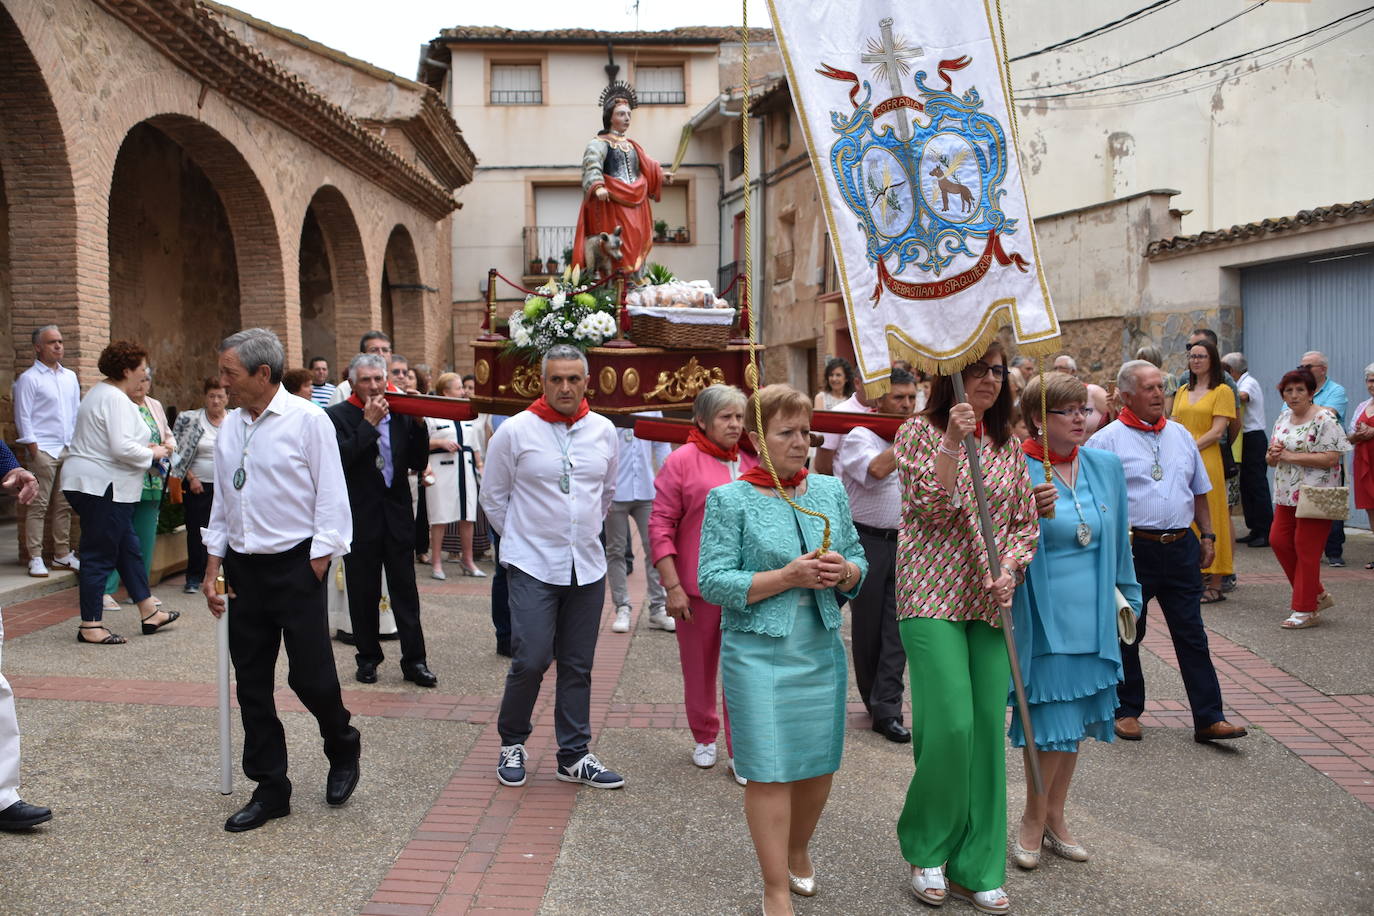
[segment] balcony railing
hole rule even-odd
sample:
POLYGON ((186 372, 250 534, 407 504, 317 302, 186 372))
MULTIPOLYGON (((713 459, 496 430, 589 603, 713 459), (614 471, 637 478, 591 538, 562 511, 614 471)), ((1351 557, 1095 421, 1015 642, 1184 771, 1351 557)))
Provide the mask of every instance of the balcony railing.
POLYGON ((542 94, 542 89, 528 90, 502 90, 492 89, 490 93, 489 105, 539 105, 543 103, 542 94))
POLYGON ((742 290, 745 280, 741 277, 737 283, 736 279, 743 269, 743 262, 737 261, 722 266, 718 271, 717 294, 730 303, 732 307, 738 308, 740 306, 742 290))
POLYGON ((638 92, 638 103, 643 104, 682 104, 686 102, 685 90, 647 90, 638 92))
POLYGON ((569 255, 575 236, 575 226, 525 226, 522 231, 524 256, 522 269, 526 275, 553 274, 560 273, 568 267, 571 259, 569 255))

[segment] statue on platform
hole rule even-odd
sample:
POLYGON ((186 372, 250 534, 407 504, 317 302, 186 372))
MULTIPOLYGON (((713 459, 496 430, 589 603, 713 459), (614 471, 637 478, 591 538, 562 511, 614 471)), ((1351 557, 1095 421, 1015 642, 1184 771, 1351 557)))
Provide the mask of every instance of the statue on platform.
POLYGON ((627 136, 633 110, 638 104, 634 90, 625 82, 616 82, 606 87, 601 96, 603 128, 587 145, 582 158, 582 183, 584 197, 579 214, 573 248, 573 263, 587 270, 603 266, 610 258, 602 258, 596 244, 603 234, 619 238, 619 257, 613 260, 614 267, 636 277, 642 272, 653 244, 653 220, 649 200, 659 201, 663 183, 672 181, 672 174, 664 172, 660 164, 646 154, 639 144, 627 136))

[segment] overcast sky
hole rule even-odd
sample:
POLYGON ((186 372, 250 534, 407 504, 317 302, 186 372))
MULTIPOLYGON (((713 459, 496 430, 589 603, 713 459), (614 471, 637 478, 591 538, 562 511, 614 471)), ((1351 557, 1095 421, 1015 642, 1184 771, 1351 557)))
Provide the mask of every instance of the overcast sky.
MULTIPOLYGON (((512 29, 591 28, 606 30, 654 30, 689 25, 739 25, 741 13, 741 0, 580 0, 505 0, 501 2, 465 0, 243 0, 226 0, 226 4, 406 77, 415 78, 420 46, 438 35, 441 29, 458 25, 507 27, 512 29)), ((751 4, 751 25, 768 26, 766 4, 751 4)))

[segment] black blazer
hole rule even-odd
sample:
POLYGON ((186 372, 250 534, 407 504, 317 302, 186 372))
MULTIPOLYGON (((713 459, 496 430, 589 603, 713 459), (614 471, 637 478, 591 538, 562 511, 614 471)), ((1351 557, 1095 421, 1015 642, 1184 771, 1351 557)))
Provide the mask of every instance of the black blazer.
POLYGON ((411 417, 392 413, 389 422, 393 468, 392 485, 387 487, 378 463, 380 457, 378 429, 365 419, 363 410, 346 401, 325 408, 335 428, 354 521, 354 543, 380 541, 384 537, 398 538, 409 542, 414 540, 414 517, 407 470, 422 471, 428 464, 429 440, 426 426, 411 417))

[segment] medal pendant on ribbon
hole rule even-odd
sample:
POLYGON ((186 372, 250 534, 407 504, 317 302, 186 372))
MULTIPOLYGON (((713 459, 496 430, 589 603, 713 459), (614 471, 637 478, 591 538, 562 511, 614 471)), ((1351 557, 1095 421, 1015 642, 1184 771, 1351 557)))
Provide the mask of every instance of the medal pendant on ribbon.
POLYGON ((1163 469, 1159 464, 1155 464, 1152 468, 1150 474, 1151 478, 1156 481, 1162 480, 1163 476, 1163 469))
POLYGON ((566 472, 559 477, 559 487, 562 493, 566 494, 570 493, 571 484, 570 477, 566 472))
POLYGON ((1077 526, 1076 531, 1077 540, 1080 546, 1086 547, 1091 543, 1092 537, 1091 530, 1087 523, 1080 522, 1077 526))
POLYGON ((234 473, 232 479, 232 484, 236 490, 241 490, 245 484, 246 480, 246 471, 241 465, 234 473))
POLYGON ((376 468, 380 471, 384 470, 385 463, 380 453, 375 460, 375 464, 376 468))

